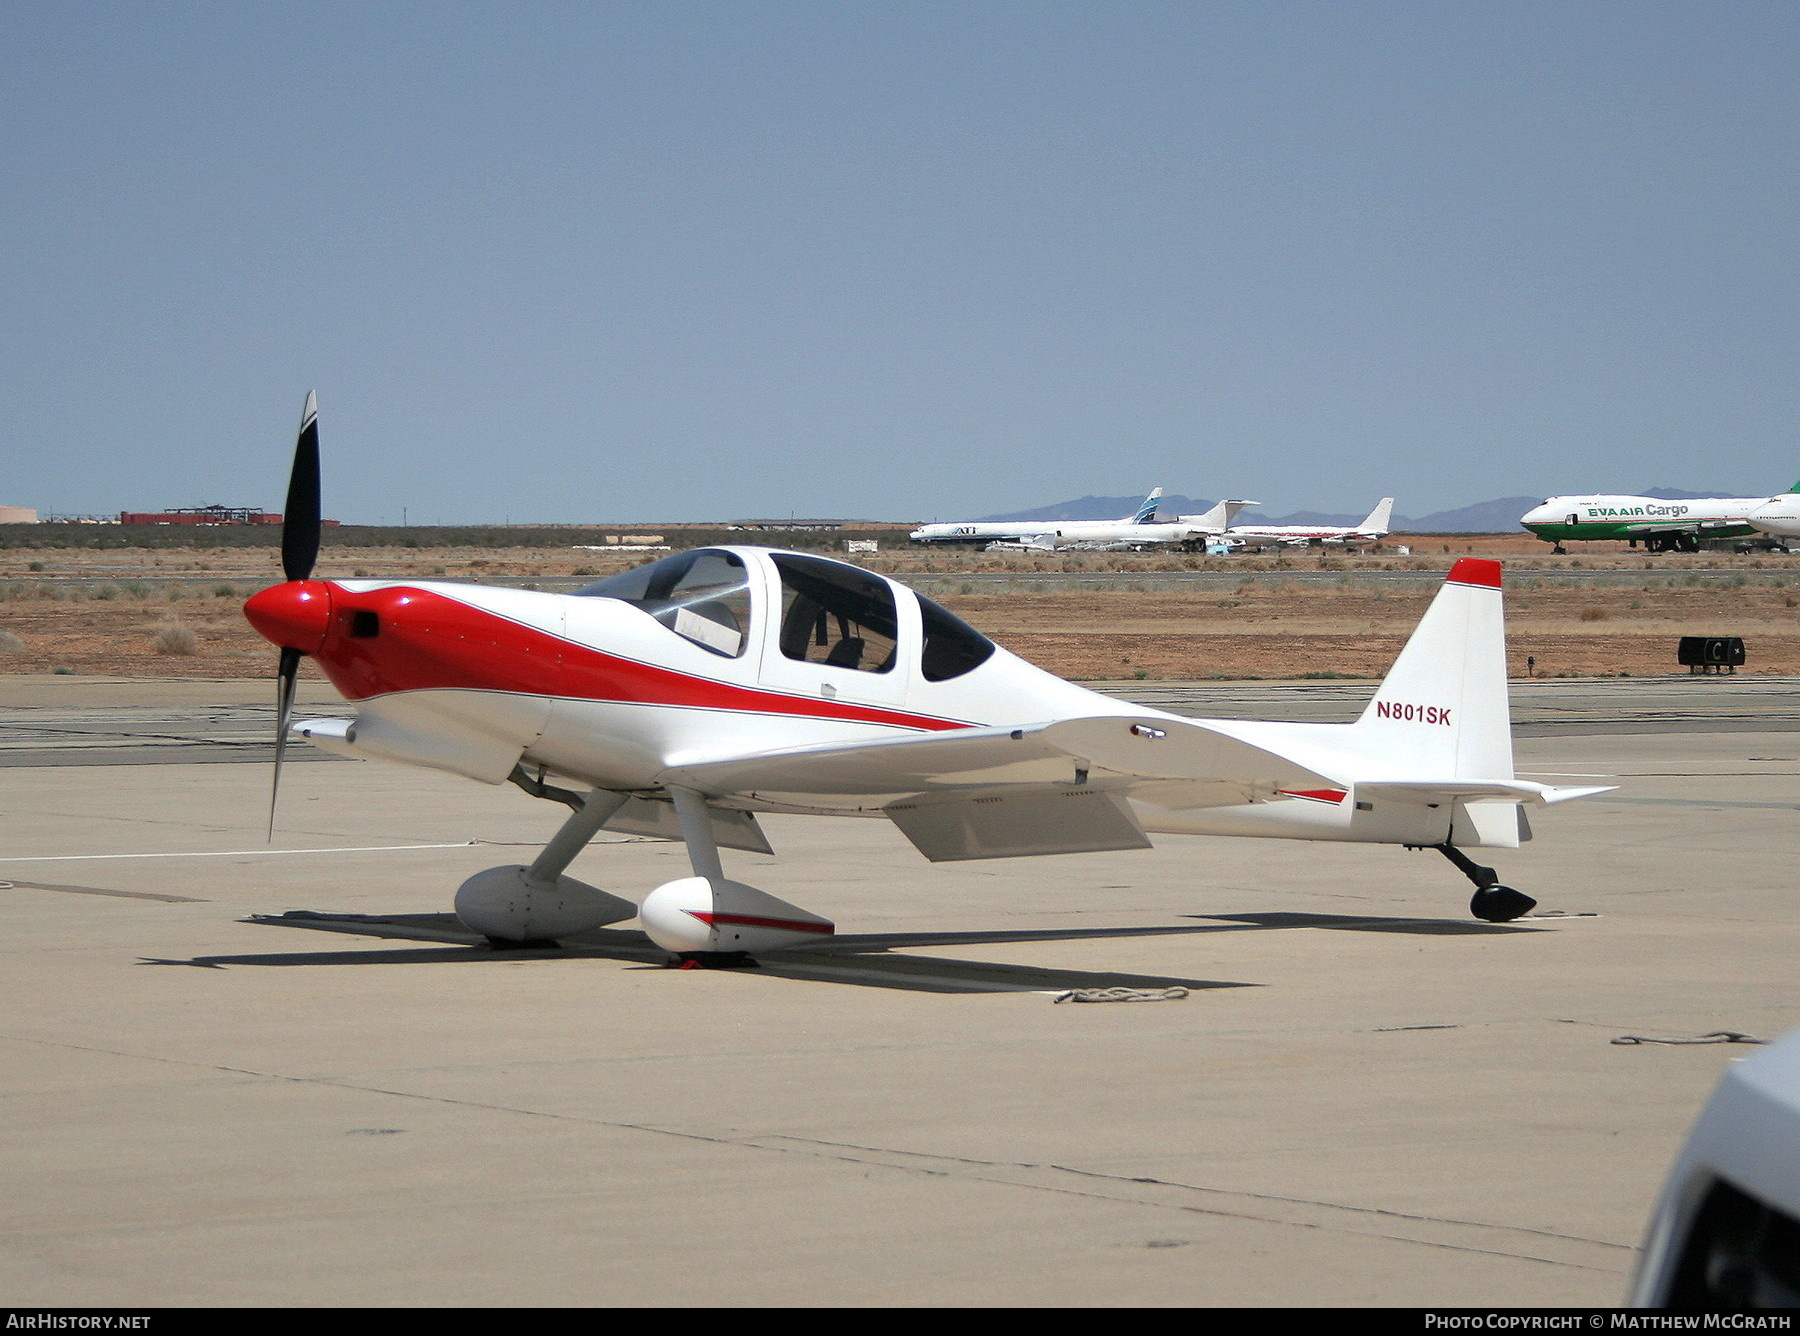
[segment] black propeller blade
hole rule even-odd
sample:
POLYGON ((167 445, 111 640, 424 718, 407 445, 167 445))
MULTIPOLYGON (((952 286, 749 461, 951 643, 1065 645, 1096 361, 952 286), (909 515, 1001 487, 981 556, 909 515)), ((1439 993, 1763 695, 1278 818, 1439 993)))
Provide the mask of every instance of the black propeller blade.
POLYGON ((283 647, 280 651, 277 685, 278 714, 275 746, 274 767, 268 830, 268 838, 272 841, 285 747, 289 730, 297 688, 297 672, 302 655, 299 650, 283 647))
MULTIPOLYGON (((322 516, 319 447, 315 391, 307 393, 291 471, 283 519, 281 552, 284 577, 290 582, 308 580, 316 563, 321 540, 322 516)), ((284 754, 297 688, 297 675, 302 653, 297 649, 282 647, 279 658, 277 680, 278 711, 268 836, 272 840, 284 754)))
POLYGON ((285 578, 291 582, 310 578, 318 555, 322 522, 319 449, 315 392, 308 391, 296 446, 283 518, 282 547, 282 565, 285 578))

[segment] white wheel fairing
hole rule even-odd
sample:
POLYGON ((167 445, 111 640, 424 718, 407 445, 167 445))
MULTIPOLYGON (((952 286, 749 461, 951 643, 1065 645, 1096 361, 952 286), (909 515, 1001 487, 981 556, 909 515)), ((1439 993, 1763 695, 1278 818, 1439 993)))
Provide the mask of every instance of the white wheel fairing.
POLYGON ((734 953, 773 950, 827 939, 836 931, 833 923, 756 888, 726 879, 694 876, 666 883, 652 892, 638 912, 643 928, 656 944, 674 953, 734 953))
POLYGON ((533 881, 521 865, 490 868, 465 880, 455 896, 455 914, 467 927, 491 939, 512 942, 555 940, 631 918, 639 911, 633 903, 566 876, 559 876, 552 885, 533 881))

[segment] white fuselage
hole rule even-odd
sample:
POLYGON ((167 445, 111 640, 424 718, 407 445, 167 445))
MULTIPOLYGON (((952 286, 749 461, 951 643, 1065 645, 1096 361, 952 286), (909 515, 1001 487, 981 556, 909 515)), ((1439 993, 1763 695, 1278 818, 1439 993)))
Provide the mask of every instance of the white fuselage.
POLYGON ((1079 547, 1104 547, 1117 549, 1194 544, 1219 534, 1220 528, 1184 521, 1165 522, 1073 522, 1060 524, 1022 540, 995 540, 1025 549, 1052 550, 1079 547))
POLYGON ((1769 498, 1747 513, 1746 517, 1749 523, 1761 532, 1784 537, 1800 537, 1800 494, 1786 493, 1769 498))
POLYGON ((1259 546, 1278 545, 1308 545, 1314 543, 1348 544, 1376 542, 1387 536, 1390 526, 1394 497, 1383 497, 1359 525, 1347 526, 1316 525, 1286 526, 1262 525, 1233 526, 1226 533, 1226 538, 1234 543, 1259 546))
MULTIPOLYGON (((624 793, 659 790, 671 772, 752 754, 774 756, 794 749, 1071 718, 1121 717, 1191 726, 1192 720, 1103 696, 1038 669, 998 647, 976 667, 935 682, 923 672, 922 602, 909 588, 889 580, 896 616, 894 650, 883 672, 795 660, 783 646, 781 580, 766 548, 729 548, 748 573, 748 622, 733 657, 713 651, 621 600, 435 582, 308 582, 328 602, 330 629, 309 652, 359 712, 353 729, 312 739, 329 750, 438 768, 497 784, 521 767, 624 793)), ((1450 837, 1450 804, 1354 799, 1357 783, 1420 779, 1420 745, 1436 744, 1444 730, 1421 713, 1372 745, 1353 726, 1204 720, 1207 728, 1293 759, 1330 783, 1298 794, 1251 782, 1117 781, 1146 831, 1434 844, 1450 837)), ((798 791, 753 791, 724 801, 742 810, 880 816, 889 797, 798 791)))
POLYGON ((1302 544, 1315 542, 1346 543, 1374 542, 1386 536, 1386 532, 1372 532, 1353 528, 1324 526, 1235 526, 1225 533, 1229 539, 1249 544, 1302 544))
POLYGON ((1769 504, 1770 497, 1720 497, 1671 500, 1619 494, 1553 496, 1520 517, 1520 525, 1548 541, 1626 539, 1647 539, 1665 535, 1714 535, 1727 537, 1751 532, 1750 514, 1769 504))
POLYGON ((1163 527, 1152 523, 1139 523, 1128 520, 1082 521, 978 522, 926 525, 909 533, 909 540, 916 543, 963 544, 982 544, 999 541, 1021 542, 1047 537, 1086 542, 1119 541, 1137 531, 1163 527))

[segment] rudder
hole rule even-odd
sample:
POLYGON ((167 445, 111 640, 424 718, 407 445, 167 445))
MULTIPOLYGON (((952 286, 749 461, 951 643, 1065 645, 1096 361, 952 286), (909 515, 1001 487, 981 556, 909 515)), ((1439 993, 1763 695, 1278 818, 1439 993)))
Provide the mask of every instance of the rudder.
POLYGON ((1396 498, 1386 497, 1381 499, 1359 527, 1357 532, 1386 534, 1390 530, 1392 510, 1396 498))
POLYGON ((1506 780, 1514 777, 1499 561, 1464 557, 1458 560, 1355 727, 1370 756, 1390 759, 1411 778, 1506 780))

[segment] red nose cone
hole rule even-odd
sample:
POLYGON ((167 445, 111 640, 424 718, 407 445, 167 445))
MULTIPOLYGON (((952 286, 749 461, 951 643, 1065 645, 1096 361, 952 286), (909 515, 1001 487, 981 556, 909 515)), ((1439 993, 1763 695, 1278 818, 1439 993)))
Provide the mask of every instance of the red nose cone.
POLYGON ((331 615, 330 585, 323 581, 290 581, 264 590, 251 597, 244 606, 245 617, 259 633, 277 646, 295 649, 307 654, 315 654, 323 647, 331 615))

